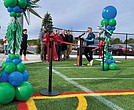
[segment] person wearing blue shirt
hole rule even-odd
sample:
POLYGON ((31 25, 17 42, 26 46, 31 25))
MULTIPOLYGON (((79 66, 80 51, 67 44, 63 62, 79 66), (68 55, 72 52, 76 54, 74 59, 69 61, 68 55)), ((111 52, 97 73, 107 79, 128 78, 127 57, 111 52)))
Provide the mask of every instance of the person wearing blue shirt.
MULTIPOLYGON (((92 31, 92 28, 90 27, 88 27, 87 33, 88 33, 87 37, 84 39, 87 43, 87 46, 91 46, 94 45, 95 35, 92 31)), ((85 46, 84 53, 84 54, 89 62, 87 65, 87 66, 91 65, 92 67, 93 63, 93 53, 92 48, 86 47, 85 46)))

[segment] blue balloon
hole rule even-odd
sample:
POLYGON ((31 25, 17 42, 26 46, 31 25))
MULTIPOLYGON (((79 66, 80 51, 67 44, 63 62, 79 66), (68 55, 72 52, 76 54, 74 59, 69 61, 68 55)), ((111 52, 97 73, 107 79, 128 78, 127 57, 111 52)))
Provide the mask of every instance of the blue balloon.
POLYGON ((115 7, 111 6, 108 6, 104 8, 102 14, 102 16, 103 18, 108 20, 112 18, 115 18, 117 14, 117 11, 115 7))
POLYGON ((9 76, 8 79, 9 83, 13 85, 13 86, 17 86, 21 84, 23 81, 23 77, 22 73, 15 71, 16 72, 12 72, 9 76))
POLYGON ((21 13, 25 11, 22 9, 19 10, 20 14, 21 13))
POLYGON ((107 30, 111 30, 112 28, 109 24, 106 28, 107 30))
POLYGON ((13 9, 14 12, 20 12, 20 7, 19 6, 15 6, 13 9))
POLYGON ((2 73, 2 75, 0 77, 0 82, 7 82, 8 80, 9 74, 3 70, 2 73))
POLYGON ((8 12, 11 12, 9 13, 13 12, 13 8, 12 7, 9 7, 7 8, 8 12))
POLYGON ((19 60, 20 64, 22 61, 22 59, 20 57, 19 60))
POLYGON ((104 61, 108 64, 111 64, 112 62, 112 60, 110 59, 106 59, 106 61, 104 61))
POLYGON ((117 27, 113 26, 112 25, 111 30, 115 30, 116 28, 117 27))
POLYGON ((26 70, 22 73, 23 77, 23 81, 27 81, 29 77, 29 75, 27 71, 26 70))
POLYGON ((112 54, 110 53, 108 53, 107 56, 112 56, 112 54))
POLYGON ((11 62, 11 64, 13 60, 11 58, 7 58, 6 61, 7 63, 11 62))
POLYGON ((112 63, 116 63, 116 60, 112 59, 112 63))
POLYGON ((14 59, 13 62, 14 65, 17 65, 23 61, 19 58, 20 59, 14 59))

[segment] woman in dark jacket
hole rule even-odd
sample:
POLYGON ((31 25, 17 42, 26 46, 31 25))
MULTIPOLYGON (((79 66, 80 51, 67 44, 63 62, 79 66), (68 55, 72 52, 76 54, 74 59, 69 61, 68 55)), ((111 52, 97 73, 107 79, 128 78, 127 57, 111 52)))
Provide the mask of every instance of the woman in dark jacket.
POLYGON ((21 45, 20 54, 21 59, 22 57, 22 52, 24 55, 24 60, 27 61, 29 59, 26 58, 27 44, 28 35, 27 34, 27 29, 23 29, 22 41, 21 45))
MULTIPOLYGON (((62 53, 61 55, 61 59, 64 60, 66 59, 66 54, 67 48, 67 44, 62 43, 62 47, 61 52, 62 50, 61 54, 62 53), (62 57, 63 54, 63 59, 62 57)), ((62 30, 62 33, 60 34, 61 38, 62 36, 63 42, 67 42, 67 35, 65 34, 65 30, 62 30)))

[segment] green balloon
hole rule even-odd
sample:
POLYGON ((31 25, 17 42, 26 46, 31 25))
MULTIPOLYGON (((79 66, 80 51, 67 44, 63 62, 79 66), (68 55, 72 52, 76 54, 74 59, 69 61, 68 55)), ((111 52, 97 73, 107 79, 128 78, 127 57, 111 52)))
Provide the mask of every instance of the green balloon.
POLYGON ((6 64, 5 70, 7 73, 11 73, 15 71, 16 70, 16 66, 12 63, 11 64, 10 62, 6 64))
POLYGON ((112 63, 109 65, 109 69, 112 70, 116 70, 117 68, 117 67, 116 63, 112 63))
POLYGON ((25 70, 25 65, 23 63, 19 63, 17 66, 17 71, 21 72, 22 74, 25 70))
POLYGON ((15 54, 15 56, 17 59, 21 57, 20 56, 19 54, 15 54))
MULTIPOLYGON (((104 69, 105 71, 108 70, 108 64, 106 63, 104 63, 104 69)), ((101 62, 101 68, 103 68, 103 64, 101 62)))
POLYGON ((22 8, 26 8, 27 4, 27 1, 25 0, 18 0, 18 6, 22 8))
POLYGON ((25 101, 29 99, 32 95, 33 94, 33 90, 32 85, 28 82, 26 81, 24 82, 20 85, 16 87, 15 92, 16 90, 16 94, 15 98, 20 101, 25 101))
POLYGON ((9 54, 9 58, 13 60, 17 57, 16 56, 15 54, 9 54))
POLYGON ((111 54, 110 52, 106 52, 106 55, 111 54))
POLYGON ((112 26, 116 26, 116 20, 113 18, 109 20, 109 25, 112 26))
POLYGON ((15 89, 10 83, 6 82, 2 82, 1 84, 0 82, 0 104, 5 104, 9 103, 14 99, 15 95, 15 89))
POLYGON ((112 34, 113 32, 113 30, 108 31, 112 34))
POLYGON ((112 61, 113 57, 113 56, 109 56, 109 57, 112 61))
POLYGON ((3 62, 2 64, 2 68, 5 68, 7 64, 7 62, 3 62))
POLYGON ((21 13, 16 13, 16 17, 19 18, 21 15, 21 13))
POLYGON ((31 3, 27 3, 27 6, 30 7, 31 5, 31 3))
POLYGON ((105 55, 104 58, 109 59, 109 56, 105 55))
POLYGON ((103 19, 101 22, 102 27, 103 26, 107 26, 108 24, 108 20, 107 19, 103 19))
POLYGON ((12 7, 16 6, 17 2, 17 0, 4 0, 4 5, 7 9, 9 6, 12 7))
POLYGON ((106 46, 104 46, 104 50, 106 50, 107 52, 108 48, 107 46, 106 46))
POLYGON ((11 12, 10 15, 10 17, 16 17, 16 13, 15 12, 11 12))

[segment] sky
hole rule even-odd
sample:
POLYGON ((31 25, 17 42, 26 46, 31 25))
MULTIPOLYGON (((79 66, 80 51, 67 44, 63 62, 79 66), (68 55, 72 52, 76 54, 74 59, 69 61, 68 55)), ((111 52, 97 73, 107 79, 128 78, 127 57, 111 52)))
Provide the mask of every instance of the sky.
MULTIPOLYGON (((114 6, 117 10, 117 14, 116 18, 117 24, 115 32, 121 32, 134 33, 134 8, 133 3, 134 5, 134 0, 65 0, 40 0, 37 4, 41 7, 37 9, 35 9, 38 14, 43 17, 47 12, 51 14, 53 20, 53 24, 55 27, 64 28, 62 29, 81 30, 87 30, 87 27, 90 26, 93 28, 93 31, 99 31, 97 28, 97 26, 99 26, 102 19, 102 12, 105 7, 110 5, 114 6)), ((29 39, 36 38, 38 38, 42 22, 42 19, 39 18, 31 14, 30 15, 30 25, 27 25, 24 19, 24 28, 26 28, 28 29, 28 33, 29 39)), ((2 39, 6 32, 6 29, 11 19, 7 10, 4 6, 3 4, 3 0, 1 0, 0 3, 0 27, 1 25, 0 34, 0 39, 1 37, 2 39)), ((76 33, 79 35, 82 33, 76 33)), ((125 36, 121 36, 119 37, 123 37, 125 36)))

